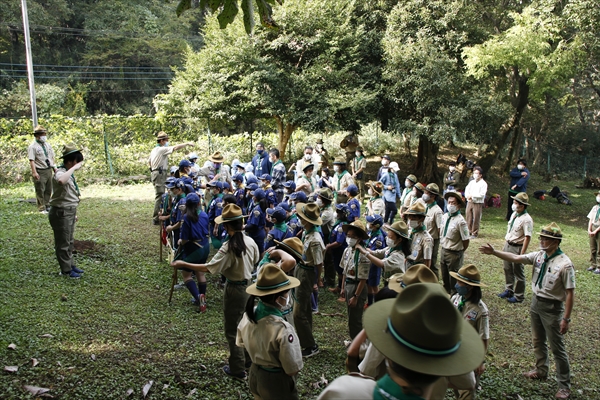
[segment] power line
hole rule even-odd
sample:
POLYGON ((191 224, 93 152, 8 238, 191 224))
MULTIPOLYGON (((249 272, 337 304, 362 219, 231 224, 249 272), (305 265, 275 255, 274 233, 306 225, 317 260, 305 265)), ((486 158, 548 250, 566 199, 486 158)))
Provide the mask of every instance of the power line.
MULTIPOLYGON (((70 79, 93 80, 99 80, 97 81, 106 80, 134 80, 145 81, 166 80, 170 81, 172 79, 167 77, 163 78, 159 77, 137 78, 113 77, 84 76, 73 76, 69 75, 59 76, 39 75, 35 75, 35 78, 46 79, 70 79)), ((27 78, 27 75, 19 75, 1 74, 0 76, 4 77, 21 79, 22 78, 27 78)))
MULTIPOLYGON (((77 68, 81 69, 88 68, 93 68, 116 69, 138 69, 136 68, 150 69, 171 70, 171 67, 163 67, 141 66, 132 67, 130 66, 93 66, 91 65, 83 66, 63 65, 45 64, 34 64, 34 67, 46 67, 69 68, 77 68)), ((13 66, 26 66, 26 64, 8 63, 1 63, 0 61, 0 65, 13 66)))
MULTIPOLYGON (((146 71, 128 72, 124 72, 94 71, 86 71, 50 70, 38 70, 34 69, 34 73, 50 73, 77 74, 81 74, 102 75, 100 76, 109 75, 152 75, 156 76, 167 75, 171 76, 174 75, 170 72, 154 72, 146 71)), ((11 72, 27 72, 21 69, 19 70, 11 70, 11 72)))

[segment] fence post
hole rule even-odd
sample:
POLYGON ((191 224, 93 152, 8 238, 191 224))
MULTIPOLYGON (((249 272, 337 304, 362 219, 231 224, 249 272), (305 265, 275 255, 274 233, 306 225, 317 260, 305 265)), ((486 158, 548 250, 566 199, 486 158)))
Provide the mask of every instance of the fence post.
POLYGON ((111 176, 114 176, 114 171, 110 154, 108 146, 108 141, 105 126, 104 118, 102 118, 102 126, 104 141, 104 146, 105 154, 107 162, 111 176))
POLYGON ((208 139, 209 151, 209 155, 211 155, 213 153, 212 148, 212 144, 210 126, 210 118, 207 118, 207 123, 208 139))

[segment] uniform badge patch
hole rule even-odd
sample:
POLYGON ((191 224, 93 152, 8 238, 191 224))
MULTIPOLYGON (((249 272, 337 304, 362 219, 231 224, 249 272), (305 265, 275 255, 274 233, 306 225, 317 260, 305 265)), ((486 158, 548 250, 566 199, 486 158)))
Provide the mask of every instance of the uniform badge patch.
POLYGON ((293 343, 294 339, 293 335, 291 333, 288 337, 288 341, 289 343, 293 343))
POLYGON ((343 230, 341 226, 339 227, 338 227, 337 231, 341 233, 343 232, 343 230))
POLYGON ((478 313, 476 311, 472 310, 466 315, 466 319, 470 321, 472 321, 476 320, 478 313))
POLYGON ((352 209, 356 209, 356 205, 354 204, 352 204, 351 207, 352 209))
POLYGON ((256 210, 252 212, 254 213, 253 214, 257 217, 259 217, 261 213, 259 212, 261 211, 256 210))

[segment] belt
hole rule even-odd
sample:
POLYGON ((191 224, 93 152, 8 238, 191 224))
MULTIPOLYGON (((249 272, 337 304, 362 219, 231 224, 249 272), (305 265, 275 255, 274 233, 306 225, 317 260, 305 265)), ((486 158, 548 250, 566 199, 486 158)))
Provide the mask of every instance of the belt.
POLYGON ((229 280, 231 279, 226 278, 227 283, 235 285, 247 285, 248 281, 248 280, 235 281, 229 280))
POLYGON ((67 207, 62 207, 50 206, 51 208, 59 210, 59 209, 66 210, 74 210, 78 207, 75 206, 67 207))
POLYGON ((345 281, 345 283, 355 284, 356 283, 360 281, 358 280, 348 278, 346 278, 345 281))
POLYGON ((44 168, 42 168, 36 167, 36 170, 39 171, 44 171, 50 169, 50 167, 44 168))
POLYGON ((563 301, 551 299, 538 296, 537 294, 536 296, 535 296, 538 301, 549 303, 557 304, 561 304, 562 302, 563 301))
POLYGON ((523 245, 522 243, 510 242, 507 241, 507 243, 511 246, 518 247, 522 247, 523 245))
POLYGON ((297 263, 297 265, 306 270, 313 271, 314 271, 314 267, 313 266, 309 266, 302 263, 297 263))
POLYGON ((275 373, 282 372, 284 371, 283 368, 279 367, 267 367, 259 365, 257 365, 258 367, 259 368, 268 372, 275 373))
POLYGON ((446 251, 457 254, 458 253, 464 252, 464 250, 453 250, 445 248, 441 248, 445 251, 446 251))

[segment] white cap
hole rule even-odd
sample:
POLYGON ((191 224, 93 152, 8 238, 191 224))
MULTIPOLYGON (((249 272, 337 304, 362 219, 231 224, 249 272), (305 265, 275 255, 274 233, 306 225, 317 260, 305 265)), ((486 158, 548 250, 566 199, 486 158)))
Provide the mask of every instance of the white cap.
POLYGON ((188 160, 194 159, 198 159, 199 158, 197 154, 195 153, 191 153, 187 156, 188 160))
POLYGON ((247 163, 245 167, 245 171, 248 172, 253 172, 254 168, 252 164, 251 163, 247 163))
POLYGON ((399 170, 399 166, 397 162, 392 162, 389 164, 389 168, 393 170, 394 172, 398 172, 399 170))

